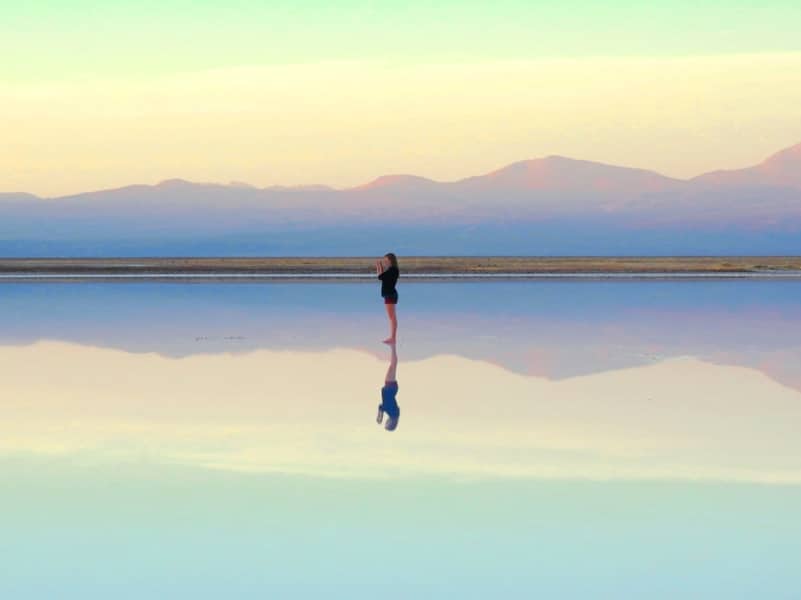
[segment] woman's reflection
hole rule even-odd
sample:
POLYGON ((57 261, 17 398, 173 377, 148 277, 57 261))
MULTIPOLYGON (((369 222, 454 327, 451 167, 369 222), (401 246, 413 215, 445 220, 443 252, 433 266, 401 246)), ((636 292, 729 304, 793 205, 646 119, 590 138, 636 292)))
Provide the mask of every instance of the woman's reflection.
POLYGON ((398 387, 398 383, 396 378, 397 358, 396 343, 390 343, 391 355, 389 366, 384 379, 385 383, 381 390, 381 403, 378 408, 377 423, 381 424, 386 413, 387 419, 384 427, 388 431, 394 431, 397 426, 400 414, 400 410, 396 398, 398 387))

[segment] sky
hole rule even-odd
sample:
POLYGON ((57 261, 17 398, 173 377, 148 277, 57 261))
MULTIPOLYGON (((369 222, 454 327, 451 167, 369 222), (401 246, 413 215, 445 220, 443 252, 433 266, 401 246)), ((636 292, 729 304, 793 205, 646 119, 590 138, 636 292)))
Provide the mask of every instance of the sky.
POLYGON ((56 195, 178 177, 198 181, 243 181, 262 186, 324 183, 340 187, 356 186, 386 173, 412 173, 443 181, 489 172, 513 161, 555 154, 655 170, 671 176, 690 177, 709 170, 748 166, 801 139, 801 5, 797 1, 721 2, 658 1, 649 3, 572 1, 553 3, 502 0, 495 2, 391 2, 123 1, 113 2, 71 0, 4 4, 0 21, 0 190, 56 195))

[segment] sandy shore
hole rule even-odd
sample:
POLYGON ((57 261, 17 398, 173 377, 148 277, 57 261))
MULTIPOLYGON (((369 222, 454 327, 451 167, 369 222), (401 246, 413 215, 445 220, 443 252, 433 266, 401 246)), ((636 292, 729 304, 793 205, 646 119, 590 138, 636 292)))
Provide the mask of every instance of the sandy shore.
MULTIPOLYGON (((509 257, 400 257, 403 276, 458 276, 505 275, 522 276, 598 274, 766 274, 801 273, 801 256, 788 257, 509 257)), ((37 277, 70 276, 146 277, 154 275, 220 278, 233 277, 308 276, 312 278, 326 276, 360 276, 374 273, 374 257, 282 257, 278 258, 144 258, 76 259, 72 258, 0 259, 0 275, 6 278, 18 276, 37 277)))

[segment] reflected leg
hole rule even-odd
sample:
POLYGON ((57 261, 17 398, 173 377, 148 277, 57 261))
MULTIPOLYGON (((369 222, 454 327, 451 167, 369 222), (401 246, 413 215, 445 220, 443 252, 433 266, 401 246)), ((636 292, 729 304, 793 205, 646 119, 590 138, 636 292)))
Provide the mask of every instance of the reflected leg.
POLYGON ((397 356, 396 347, 396 343, 390 344, 391 350, 391 356, 389 365, 385 377, 384 382, 391 382, 396 381, 397 356))

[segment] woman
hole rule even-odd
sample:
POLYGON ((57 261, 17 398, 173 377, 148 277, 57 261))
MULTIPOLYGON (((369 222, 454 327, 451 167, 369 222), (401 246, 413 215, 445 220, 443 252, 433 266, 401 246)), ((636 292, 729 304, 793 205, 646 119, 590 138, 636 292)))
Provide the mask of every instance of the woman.
POLYGON ((398 300, 398 293, 396 289, 397 281, 399 277, 399 271, 397 258, 394 253, 387 253, 381 260, 377 261, 376 266, 377 276, 382 281, 381 291, 381 295, 384 299, 385 306, 390 326, 390 337, 382 341, 387 344, 392 344, 396 343, 397 325, 396 307, 398 300))
POLYGON ((397 361, 396 344, 391 344, 391 354, 390 363, 384 379, 384 385, 381 389, 381 403, 378 407, 377 423, 381 424, 386 413, 387 419, 384 428, 388 431, 394 431, 397 427, 400 414, 400 409, 397 402, 398 383, 396 375, 397 361))

